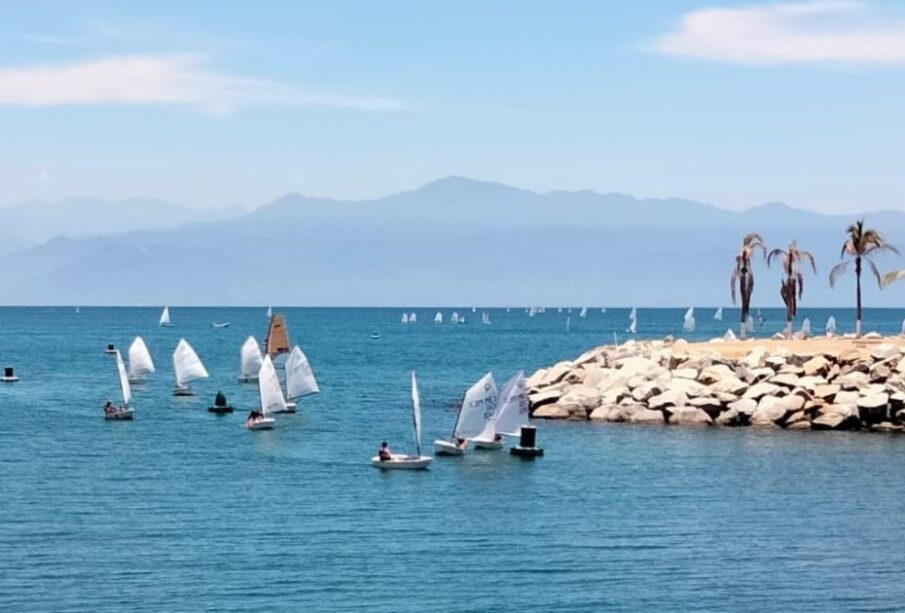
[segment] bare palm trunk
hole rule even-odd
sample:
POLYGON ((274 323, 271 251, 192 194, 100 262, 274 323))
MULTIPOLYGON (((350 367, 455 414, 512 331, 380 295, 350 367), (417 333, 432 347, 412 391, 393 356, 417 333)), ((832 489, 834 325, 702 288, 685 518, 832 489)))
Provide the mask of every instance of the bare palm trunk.
POLYGON ((861 283, 861 277, 862 267, 861 258, 857 256, 855 268, 856 280, 856 336, 860 338, 862 335, 862 306, 861 283))

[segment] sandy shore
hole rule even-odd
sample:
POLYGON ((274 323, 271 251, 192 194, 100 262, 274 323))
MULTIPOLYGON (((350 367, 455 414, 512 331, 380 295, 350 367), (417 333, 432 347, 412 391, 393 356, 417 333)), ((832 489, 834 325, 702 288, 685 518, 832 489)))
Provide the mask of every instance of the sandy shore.
POLYGON ((766 348, 769 353, 775 353, 784 349, 795 355, 838 355, 853 350, 857 350, 866 356, 876 346, 883 343, 901 347, 905 346, 905 336, 893 336, 878 338, 862 338, 828 337, 824 336, 798 340, 752 339, 745 340, 700 342, 688 344, 688 352, 692 354, 719 353, 722 357, 729 359, 738 359, 743 357, 755 347, 760 346, 766 348))

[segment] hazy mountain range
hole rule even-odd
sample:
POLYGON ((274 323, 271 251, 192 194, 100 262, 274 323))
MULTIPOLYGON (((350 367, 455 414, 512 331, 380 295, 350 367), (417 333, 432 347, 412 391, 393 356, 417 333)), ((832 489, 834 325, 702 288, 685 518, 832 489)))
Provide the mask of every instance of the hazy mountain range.
MULTIPOLYGON (((29 203, 3 212, 0 304, 435 305, 549 305, 632 306, 729 305, 729 275, 742 235, 759 231, 769 246, 784 247, 794 238, 817 257, 818 275, 807 274, 803 305, 850 305, 855 297, 852 277, 844 278, 834 291, 827 286, 827 271, 838 261, 845 228, 856 216, 821 215, 774 202, 737 212, 683 199, 636 199, 626 195, 560 191, 541 194, 493 183, 450 176, 414 190, 374 200, 344 201, 288 195, 250 212, 222 211, 203 213, 157 201, 139 200, 117 203, 109 213, 101 201, 86 200, 84 207, 29 203)), ((779 271, 756 263, 755 306, 779 306, 779 271)), ((905 248, 905 212, 884 211, 867 214, 868 223, 881 229, 890 241, 905 248)), ((905 305, 905 283, 880 291, 865 282, 865 304, 872 306, 905 305)), ((905 267, 905 258, 885 257, 878 262, 882 270, 905 267)))

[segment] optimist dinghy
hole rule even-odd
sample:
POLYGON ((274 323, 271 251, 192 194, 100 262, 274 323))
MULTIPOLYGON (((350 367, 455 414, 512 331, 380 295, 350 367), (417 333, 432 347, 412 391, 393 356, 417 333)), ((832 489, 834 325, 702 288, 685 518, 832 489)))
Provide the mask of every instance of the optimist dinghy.
POLYGON ((414 371, 411 372, 411 379, 412 417, 416 455, 396 454, 391 454, 389 460, 383 460, 378 456, 371 457, 371 463, 374 467, 385 470, 407 470, 426 469, 432 461, 431 457, 421 455, 421 427, 420 398, 414 371))
POLYGON ((493 416, 496 410, 498 395, 497 389, 491 373, 487 373, 467 391, 464 397, 450 438, 434 440, 435 452, 440 455, 460 456, 464 455, 468 440, 478 438, 492 441, 494 435, 485 433, 488 422, 493 416))
POLYGON ((257 381, 259 372, 263 361, 263 356, 257 341, 253 336, 249 336, 242 345, 240 352, 240 367, 239 382, 252 382, 257 381))
POLYGON ((150 374, 155 372, 155 367, 147 347, 141 336, 137 336, 133 341, 129 347, 128 352, 129 361, 128 374, 128 379, 131 384, 143 383, 145 379, 145 375, 150 374))
POLYGON ((490 423, 493 435, 493 439, 489 441, 485 435, 474 439, 475 447, 482 449, 501 449, 503 444, 502 436, 519 437, 521 426, 529 423, 529 407, 525 377, 523 372, 519 372, 508 381, 504 385, 500 392, 498 408, 490 423))
POLYGON ((116 407, 109 404, 104 408, 104 415, 106 420, 132 420, 134 415, 134 410, 129 406, 132 398, 131 389, 123 360, 118 350, 115 353, 119 380, 122 397, 122 406, 116 407))
POLYGON ((268 430, 274 428, 275 420, 271 415, 280 412, 285 412, 286 404, 277 373, 270 355, 267 354, 261 367, 258 378, 261 406, 259 411, 253 411, 245 423, 245 427, 250 430, 268 430))
POLYGON ((173 357, 173 361, 175 377, 175 381, 174 396, 191 396, 195 394, 187 385, 192 381, 209 377, 208 372, 195 351, 185 339, 180 339, 174 352, 173 357))

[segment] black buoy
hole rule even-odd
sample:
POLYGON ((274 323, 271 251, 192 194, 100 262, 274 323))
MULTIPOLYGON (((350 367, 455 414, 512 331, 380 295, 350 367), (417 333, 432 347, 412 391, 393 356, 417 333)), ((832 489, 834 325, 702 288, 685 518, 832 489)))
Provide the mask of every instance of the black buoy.
POLYGON ((218 390, 215 399, 214 405, 208 408, 208 411, 214 413, 219 414, 232 413, 234 408, 228 405, 227 398, 222 392, 218 390))
POLYGON ((15 374, 13 366, 4 366, 4 373, 2 377, 0 377, 0 381, 5 382, 14 382, 19 380, 15 374))
POLYGON ((539 457, 544 455, 544 449, 536 446, 536 427, 529 425, 521 426, 519 444, 510 449, 511 455, 527 458, 532 458, 539 457))
POLYGON ((114 344, 112 343, 108 343, 106 349, 105 348, 105 353, 111 354, 115 353, 116 349, 114 344))

